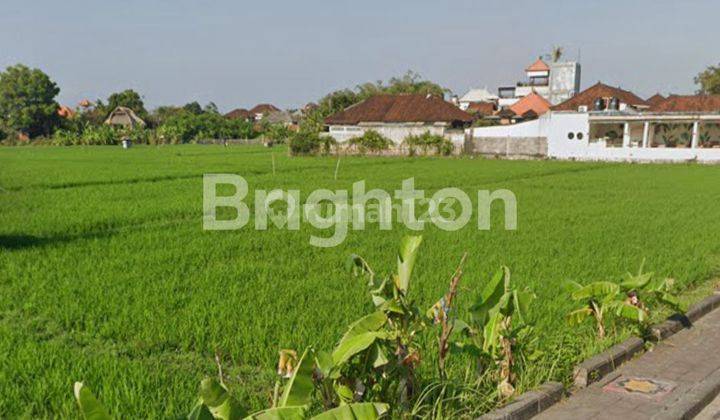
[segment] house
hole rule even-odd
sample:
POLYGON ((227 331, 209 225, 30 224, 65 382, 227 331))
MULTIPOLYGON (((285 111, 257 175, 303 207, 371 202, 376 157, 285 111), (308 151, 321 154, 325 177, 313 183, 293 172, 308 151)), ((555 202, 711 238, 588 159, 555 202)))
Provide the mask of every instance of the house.
POLYGON ((255 120, 255 114, 248 110, 243 108, 237 108, 225 114, 224 117, 228 119, 237 119, 251 121, 255 120))
POLYGON ((478 104, 493 104, 494 108, 498 100, 498 96, 492 93, 484 88, 473 88, 463 95, 458 101, 458 105, 461 109, 466 111, 470 109, 472 106, 476 106, 478 104))
POLYGON ((676 162, 693 161, 720 163, 720 96, 705 95, 671 96, 652 105, 630 91, 598 83, 566 101, 551 108, 551 110, 537 119, 508 126, 474 128, 469 130, 470 141, 468 147, 477 153, 492 154, 533 154, 562 159, 610 161, 672 161, 676 162))
POLYGON ((657 93, 646 100, 646 102, 650 107, 655 106, 668 99, 659 93, 657 93))
POLYGON ((532 92, 508 108, 515 114, 515 115, 524 119, 536 118, 544 114, 550 110, 551 106, 549 101, 535 92, 532 92))
POLYGON ((485 118, 490 117, 494 115, 497 109, 496 103, 492 102, 471 102, 465 111, 479 118, 485 118))
POLYGON ((396 145, 400 145, 409 135, 418 135, 428 132, 448 138, 458 145, 463 143, 465 129, 473 122, 473 116, 441 98, 433 95, 411 94, 383 95, 373 96, 326 118, 325 123, 329 128, 329 134, 340 143, 345 142, 354 137, 362 136, 366 130, 374 130, 393 141, 396 145))
POLYGON ((60 105, 57 112, 61 118, 69 119, 71 118, 75 115, 75 111, 74 111, 69 107, 65 105, 60 105))
POLYGON ((254 116, 255 121, 260 121, 266 116, 273 112, 277 112, 281 111, 280 109, 271 104, 263 103, 265 104, 259 104, 249 110, 254 116))
POLYGON ((108 125, 122 126, 126 128, 133 128, 144 127, 146 124, 142 119, 138 117, 132 109, 125 107, 119 106, 113 110, 105 121, 104 123, 108 125))
POLYGON ((526 80, 519 82, 513 86, 502 86, 498 88, 498 107, 505 107, 512 106, 522 98, 532 93, 536 93, 554 105, 567 100, 579 92, 581 71, 580 64, 576 62, 566 62, 554 61, 549 64, 539 57, 535 62, 526 67, 525 72, 526 80))

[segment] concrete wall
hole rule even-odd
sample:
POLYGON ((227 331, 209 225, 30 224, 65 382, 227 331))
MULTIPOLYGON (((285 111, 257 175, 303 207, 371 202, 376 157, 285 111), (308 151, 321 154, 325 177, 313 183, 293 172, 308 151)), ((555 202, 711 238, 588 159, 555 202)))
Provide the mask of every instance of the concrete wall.
POLYGON ((579 63, 573 62, 550 63, 550 74, 549 87, 550 91, 548 100, 554 105, 561 103, 575 95, 579 92, 581 73, 581 68, 579 63))
POLYGON ((486 137, 482 138, 469 138, 465 144, 465 153, 493 156, 514 157, 542 157, 547 156, 547 139, 544 137, 486 137))
POLYGON ((330 126, 329 134, 340 143, 344 143, 352 138, 362 136, 368 130, 373 130, 390 139, 396 145, 400 145, 409 135, 420 135, 429 132, 434 135, 444 136, 452 141, 454 133, 444 124, 401 123, 397 124, 364 124, 353 126, 330 126))

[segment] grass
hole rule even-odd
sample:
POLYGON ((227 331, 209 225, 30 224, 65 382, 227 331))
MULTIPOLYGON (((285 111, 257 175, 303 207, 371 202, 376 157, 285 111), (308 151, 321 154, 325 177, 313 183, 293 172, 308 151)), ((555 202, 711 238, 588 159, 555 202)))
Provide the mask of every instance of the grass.
MULTIPOLYGON (((217 371, 212 358, 216 351, 223 353, 233 393, 255 410, 267 406, 272 390, 277 353, 280 348, 332 347, 349 323, 371 309, 364 283, 350 277, 342 268, 349 253, 363 254, 377 272, 387 273, 394 268, 395 249, 408 230, 399 226, 388 232, 372 226, 364 231, 350 231, 341 246, 325 249, 308 245, 310 234, 329 235, 302 225, 301 230, 211 232, 202 230, 202 174, 225 172, 243 175, 252 188, 300 189, 304 198, 314 188, 349 189, 353 182, 365 179, 368 188, 399 189, 402 179, 414 176, 416 187, 430 192, 451 186, 466 190, 475 202, 477 189, 510 189, 518 197, 518 231, 503 231, 500 212, 494 212, 492 231, 478 231, 473 222, 458 232, 426 229, 410 293, 426 308, 444 293, 449 278, 464 250, 469 253, 458 301, 462 314, 472 303, 484 281, 502 264, 510 266, 515 284, 529 287, 539 296, 531 312, 543 354, 520 378, 520 391, 550 379, 567 381, 574 363, 628 335, 627 329, 610 330, 608 341, 595 342, 592 324, 573 330, 563 320, 572 305, 560 288, 563 280, 589 281, 618 278, 624 271, 637 269, 644 258, 646 270, 674 278, 684 290, 706 290, 716 276, 720 254, 720 220, 717 209, 720 199, 720 167, 695 165, 647 165, 433 158, 344 158, 335 181, 335 158, 288 158, 284 152, 256 147, 178 146, 123 149, 114 147, 0 148, 0 384, 0 417, 72 417, 78 415, 71 391, 74 380, 84 380, 114 413, 147 418, 178 417, 190 411, 200 379, 217 371), (271 152, 275 154, 276 172, 273 176, 271 152)), ((423 362, 430 370, 433 354, 423 362)), ((463 375, 459 362, 453 374, 463 375)))

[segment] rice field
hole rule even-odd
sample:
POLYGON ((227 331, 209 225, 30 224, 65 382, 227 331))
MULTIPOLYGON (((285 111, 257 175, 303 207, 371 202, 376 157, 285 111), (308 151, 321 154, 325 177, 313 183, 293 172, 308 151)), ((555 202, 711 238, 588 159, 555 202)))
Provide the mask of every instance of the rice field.
POLYGON ((394 270, 396 249, 403 235, 414 233, 399 225, 387 232, 372 224, 362 231, 350 230, 344 243, 331 249, 310 246, 309 235, 328 235, 304 224, 298 232, 275 228, 267 230, 209 231, 202 230, 203 173, 232 173, 244 176, 252 189, 299 189, 303 197, 316 188, 351 190, 352 183, 364 179, 368 188, 399 189, 404 178, 415 177, 415 187, 430 193, 445 187, 459 187, 476 202, 478 190, 510 189, 518 198, 518 230, 503 231, 500 208, 494 208, 492 230, 478 231, 474 217, 466 227, 453 233, 431 227, 425 230, 410 292, 423 308, 431 306, 446 290, 448 280, 463 252, 469 252, 458 300, 461 314, 473 303, 480 287, 501 264, 511 267, 514 283, 530 288, 538 297, 530 313, 543 354, 520 378, 520 391, 550 379, 568 381, 574 363, 626 336, 627 330, 610 331, 608 340, 595 342, 592 325, 570 328, 563 317, 573 306, 560 286, 564 280, 588 281, 614 279, 645 262, 646 270, 674 278, 690 300, 716 282, 720 259, 720 167, 696 165, 644 165, 542 161, 506 161, 463 158, 342 158, 335 180, 336 157, 289 158, 285 149, 188 145, 123 149, 112 147, 0 147, 0 417, 75 417, 78 413, 72 394, 73 381, 84 380, 113 412, 136 418, 176 418, 191 411, 200 379, 216 373, 214 354, 222 353, 232 392, 249 408, 266 408, 275 381, 274 366, 280 348, 331 348, 350 323, 373 308, 363 282, 349 276, 343 266, 349 253, 361 254, 380 274, 394 270))

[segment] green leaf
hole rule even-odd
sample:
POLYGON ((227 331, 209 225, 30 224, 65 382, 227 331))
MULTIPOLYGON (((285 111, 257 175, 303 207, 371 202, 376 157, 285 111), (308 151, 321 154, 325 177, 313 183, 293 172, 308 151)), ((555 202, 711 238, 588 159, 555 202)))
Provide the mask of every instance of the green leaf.
POLYGON ((248 414, 233 397, 229 395, 226 388, 214 378, 205 378, 201 383, 199 393, 201 402, 206 405, 214 417, 224 420, 236 420, 244 417, 248 414))
POLYGON ((341 406, 324 412, 311 418, 314 420, 371 420, 378 419, 388 411, 388 405, 383 403, 356 403, 341 406))
POLYGON ((292 375, 285 385, 283 393, 277 407, 298 406, 302 406, 310 403, 314 388, 312 376, 313 374, 312 363, 307 363, 306 357, 309 350, 306 349, 300 359, 292 375))
POLYGON ((346 341, 358 335, 379 330, 384 326, 388 319, 386 314, 381 311, 376 311, 357 320, 350 325, 347 332, 342 337, 337 347, 339 347, 346 341))
POLYGON ((386 365, 389 361, 389 360, 383 348, 376 342, 375 342, 372 349, 371 360, 373 360, 373 367, 376 368, 386 365))
POLYGON ((586 308, 579 309, 571 312, 566 315, 568 322, 572 325, 580 324, 588 317, 592 315, 593 311, 588 307, 584 307, 586 308))
POLYGON ((576 290, 571 294, 572 300, 581 300, 593 298, 604 298, 611 297, 620 292, 620 287, 615 283, 604 281, 591 283, 576 290))
POLYGON ((334 367, 334 366, 331 354, 325 351, 316 351, 315 354, 315 362, 317 367, 324 377, 329 377, 334 367))
POLYGON ((188 416, 188 420, 213 420, 215 419, 208 407, 204 404, 198 403, 191 412, 188 416))
POLYGON ((280 407, 268 409, 249 415, 245 420, 301 420, 305 419, 306 406, 288 406, 284 407, 280 407))
POLYGON ((479 300, 470 309, 473 319, 478 325, 485 325, 489 311, 498 304, 505 291, 503 279, 505 274, 503 269, 497 271, 491 279, 489 283, 486 284, 481 293, 479 300))
POLYGON ((519 291, 515 290, 512 292, 513 300, 514 312, 513 316, 517 316, 521 322, 525 322, 525 317, 528 312, 529 314, 529 307, 536 297, 533 293, 526 291, 519 291))
POLYGON ((616 305, 616 315, 620 316, 629 320, 641 323, 645 321, 647 317, 646 311, 641 308, 635 306, 627 303, 622 302, 616 305))
POLYGON ((488 321, 485 326, 483 332, 483 344, 482 348, 484 352, 493 353, 500 343, 501 332, 503 316, 500 312, 493 312, 489 317, 488 321))
POLYGON ((84 419, 89 420, 107 420, 112 419, 105 407, 101 404, 90 390, 80 382, 75 382, 74 389, 74 393, 84 419))
POLYGON ((334 385, 334 389, 340 400, 344 403, 349 403, 353 401, 354 395, 354 391, 348 386, 343 384, 337 383, 334 385))
POLYGON ((355 355, 365 350, 373 344, 377 338, 385 337, 385 334, 380 332, 368 332, 366 333, 357 335, 341 342, 335 349, 332 354, 333 362, 336 367, 344 363, 355 355))
POLYGON ((620 287, 624 290, 639 290, 645 287, 650 281, 654 273, 646 273, 644 274, 640 273, 634 276, 626 273, 625 280, 620 283, 620 287))
POLYGON ((398 255, 397 267, 397 275, 394 279, 396 288, 406 295, 407 293, 412 272, 417 255, 418 249, 422 241, 422 236, 404 236, 398 255))

